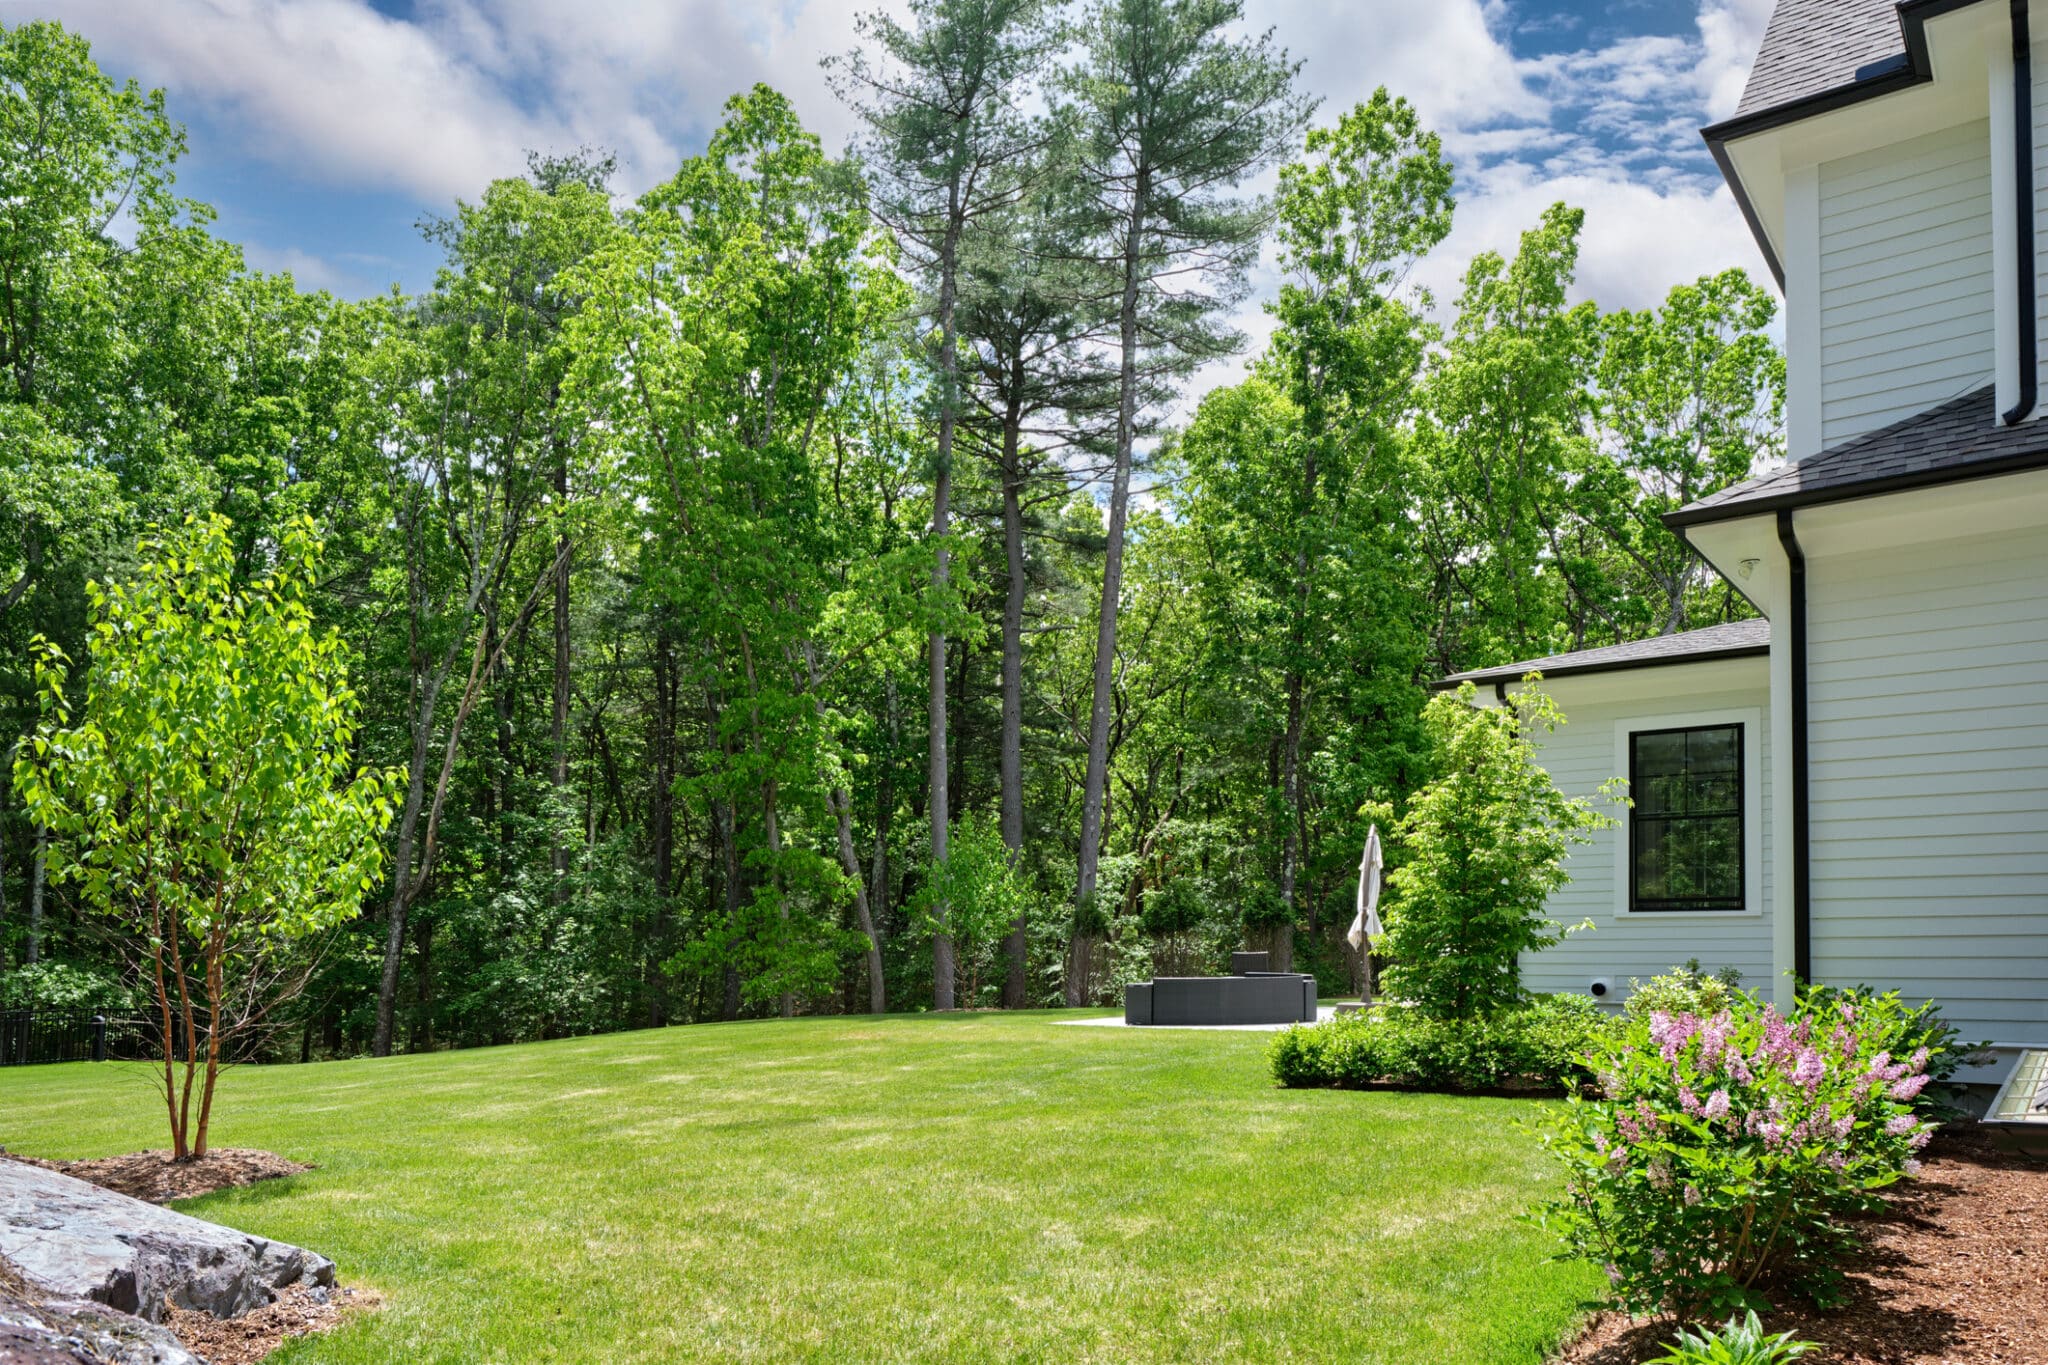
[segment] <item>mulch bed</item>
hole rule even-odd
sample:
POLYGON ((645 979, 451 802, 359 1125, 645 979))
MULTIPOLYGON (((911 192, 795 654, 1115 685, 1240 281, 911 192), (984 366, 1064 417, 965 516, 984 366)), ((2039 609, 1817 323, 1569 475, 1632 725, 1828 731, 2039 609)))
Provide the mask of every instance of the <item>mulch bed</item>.
POLYGON ((333 1329, 350 1316, 382 1307, 382 1297, 373 1291, 348 1288, 321 1290, 306 1286, 294 1286, 282 1291, 275 1302, 231 1319, 217 1319, 207 1313, 170 1306, 166 1324, 187 1347, 213 1365, 254 1365, 290 1339, 333 1329))
MULTIPOLYGON (((1849 1275, 1847 1303, 1829 1312, 1795 1305, 1767 1317, 1766 1326, 1823 1346, 1802 1359, 1809 1365, 2048 1365, 2048 1161, 2002 1149, 1979 1131, 1942 1136, 1929 1150, 1925 1172, 1894 1197, 1887 1212, 1868 1223, 1864 1250, 1849 1275)), ((1675 1333, 1669 1322, 1644 1323, 1606 1312, 1557 1360, 1558 1365, 1635 1365, 1658 1354, 1675 1333)))
POLYGON ((225 1148, 212 1150, 205 1157, 180 1163, 172 1160, 169 1151, 148 1151, 101 1158, 67 1161, 36 1159, 0 1151, 1 1157, 71 1176, 132 1197, 159 1204, 181 1199, 193 1198, 222 1189, 312 1170, 312 1166, 260 1150, 225 1148))

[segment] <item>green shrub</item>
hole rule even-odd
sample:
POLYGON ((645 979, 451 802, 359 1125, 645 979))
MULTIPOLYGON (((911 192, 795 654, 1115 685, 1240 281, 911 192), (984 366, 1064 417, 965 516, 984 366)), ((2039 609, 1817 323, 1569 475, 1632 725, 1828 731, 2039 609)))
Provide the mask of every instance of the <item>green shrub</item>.
POLYGON ((1916 1154, 1933 1130, 1911 1107, 1928 1082, 1929 1050, 1898 1057, 1886 1046, 1897 1030, 1873 1023, 1874 1011, 1851 999, 1808 1000, 1792 1019, 1740 993, 1733 1008, 1708 1017, 1660 1012, 1633 1020, 1603 1041, 1597 1056, 1600 1097, 1575 1096, 1550 1119, 1546 1143, 1566 1164, 1566 1194, 1542 1212, 1571 1254, 1603 1264, 1613 1286, 1613 1302, 1631 1312, 1664 1311, 1686 1318, 1758 1306, 1760 1288, 1774 1281, 1795 1286, 1826 1303, 1839 1285, 1841 1257, 1855 1245, 1850 1215, 1872 1211, 1883 1187, 1918 1172, 1916 1154))
POLYGON ((1667 1346, 1667 1353, 1649 1360, 1645 1365, 1776 1365, 1795 1360, 1817 1348, 1815 1343, 1794 1341, 1790 1331, 1774 1336, 1766 1336, 1755 1312, 1750 1311, 1740 1317, 1731 1317, 1720 1330, 1697 1333, 1681 1331, 1677 1340, 1667 1346))
POLYGON ((1142 910, 1142 924, 1146 933, 1155 938, 1167 938, 1189 933, 1201 926, 1207 914, 1207 908, 1199 886, 1193 878, 1182 876, 1144 894, 1142 910))
POLYGON ((1456 1091, 1510 1088, 1571 1088, 1591 1078, 1581 1059, 1613 1024, 1592 1002, 1578 996, 1543 997, 1521 1008, 1465 1019, 1434 1019, 1412 1009, 1389 1006, 1334 1017, 1319 1024, 1293 1027, 1277 1035, 1268 1053, 1273 1078, 1288 1087, 1398 1085, 1456 1091))
POLYGON ((106 973, 58 961, 44 961, 0 974, 0 1009, 69 1012, 127 1013, 139 1007, 138 991, 106 973))
POLYGON ((1654 1013, 1687 1014, 1710 1017, 1735 1005, 1742 973, 1731 967, 1711 975, 1704 973, 1697 958, 1656 977, 1646 984, 1631 977, 1629 996, 1623 1008, 1633 1018, 1646 1020, 1654 1013))
POLYGON ((1391 834, 1403 855, 1386 877, 1389 904, 1380 949, 1388 961, 1383 979, 1384 993, 1438 1019, 1469 1019, 1512 1011, 1528 999, 1519 974, 1522 955, 1554 945, 1568 932, 1547 913, 1549 898, 1570 880, 1564 864, 1571 847, 1591 842, 1594 832, 1615 823, 1584 800, 1564 794, 1538 762, 1538 738, 1565 720, 1550 697, 1530 686, 1514 696, 1512 706, 1478 707, 1470 683, 1430 700, 1422 715, 1433 746, 1438 776, 1413 795, 1391 834))

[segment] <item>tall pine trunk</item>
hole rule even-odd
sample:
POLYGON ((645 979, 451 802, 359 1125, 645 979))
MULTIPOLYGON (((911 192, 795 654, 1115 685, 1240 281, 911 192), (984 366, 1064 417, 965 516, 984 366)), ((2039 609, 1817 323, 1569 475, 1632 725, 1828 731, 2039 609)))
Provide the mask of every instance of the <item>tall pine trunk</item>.
MULTIPOLYGON (((1019 461, 1020 423, 1018 404, 1013 398, 1004 416, 1002 455, 1002 511, 1007 580, 1002 622, 1001 667, 1000 830, 1013 867, 1021 860, 1024 836, 1021 743, 1022 711, 1022 619, 1026 588, 1019 461)), ((1005 942, 1006 973, 1001 1001, 1005 1008, 1023 1008, 1027 993, 1027 926, 1025 909, 1020 908, 1005 942)))
MULTIPOLYGON (((1120 359, 1118 423, 1093 676, 1076 891, 1076 912, 1093 915, 1101 843, 1124 545, 1136 423, 1138 312, 1141 237, 1149 211, 1149 178, 1141 168, 1136 179, 1123 252, 1123 285, 1119 316, 1120 359)), ((1084 1004, 1089 994, 1087 976, 1094 945, 1092 924, 1078 923, 1071 942, 1065 994, 1069 1006, 1084 1004)))
MULTIPOLYGON (((940 252, 940 289, 939 300, 941 404, 933 489, 933 533, 938 545, 931 574, 935 600, 944 600, 950 586, 950 554, 944 543, 950 532, 951 461, 957 420, 958 388, 955 306, 957 286, 957 253, 961 219, 960 178, 956 170, 949 191, 949 222, 940 252)), ((947 860, 950 816, 947 673, 948 651, 946 631, 937 628, 929 637, 929 806, 931 859, 936 867, 947 860)), ((932 904, 934 1009, 954 1009, 955 950, 948 923, 949 907, 936 898, 932 904)))

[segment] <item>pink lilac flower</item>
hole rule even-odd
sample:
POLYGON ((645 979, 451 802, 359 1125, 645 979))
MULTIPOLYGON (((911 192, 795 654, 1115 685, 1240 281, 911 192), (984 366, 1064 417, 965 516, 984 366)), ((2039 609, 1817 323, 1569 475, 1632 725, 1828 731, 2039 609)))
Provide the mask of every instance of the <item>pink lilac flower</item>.
POLYGON ((1625 1109, 1617 1109, 1614 1114, 1614 1123, 1628 1142, 1641 1142, 1644 1136, 1633 1111, 1625 1109))
POLYGON ((1912 1114, 1899 1114, 1889 1120, 1885 1126, 1885 1132, 1890 1136, 1896 1137, 1905 1135, 1919 1127, 1916 1120, 1912 1114))
POLYGON ((1683 1190, 1683 1202, 1688 1207, 1697 1206, 1701 1201, 1701 1196, 1697 1187, 1688 1183, 1683 1190))
POLYGON ((1701 1112, 1701 1102, 1689 1087, 1681 1086, 1679 1092, 1679 1102, 1681 1107, 1686 1114, 1696 1116, 1701 1112))
POLYGON ((1918 1159, 1908 1159, 1903 1165, 1903 1171, 1909 1177, 1917 1177, 1923 1168, 1923 1164, 1918 1159))
POLYGON ((1800 1051, 1793 1075, 1793 1080, 1811 1092, 1825 1076, 1825 1062, 1818 1050, 1808 1047, 1800 1051))
POLYGON ((1924 1073, 1894 1083, 1887 1092, 1892 1099, 1902 1102, 1907 1102, 1915 1099, 1925 1086, 1929 1078, 1924 1073))
POLYGON ((1610 1262, 1605 1265, 1604 1269, 1611 1282, 1618 1286, 1622 1281, 1623 1276, 1618 1266, 1610 1262))
POLYGON ((1702 1116, 1710 1120, 1718 1120, 1729 1114, 1730 1102, 1728 1092, 1722 1088, 1717 1088, 1708 1098, 1701 1110, 1702 1116))
POLYGON ((1914 1053, 1908 1064, 1911 1071, 1918 1072, 1924 1070, 1929 1059, 1930 1053, 1929 1049, 1923 1046, 1914 1053))
POLYGON ((1933 1135, 1934 1130, 1931 1125, 1922 1127, 1909 1138, 1909 1144, 1912 1149, 1919 1150, 1925 1147, 1933 1135))
POLYGON ((1852 1113, 1843 1115, 1834 1121, 1832 1128, 1832 1135, 1839 1140, 1847 1139, 1853 1130, 1854 1124, 1854 1115, 1852 1113))

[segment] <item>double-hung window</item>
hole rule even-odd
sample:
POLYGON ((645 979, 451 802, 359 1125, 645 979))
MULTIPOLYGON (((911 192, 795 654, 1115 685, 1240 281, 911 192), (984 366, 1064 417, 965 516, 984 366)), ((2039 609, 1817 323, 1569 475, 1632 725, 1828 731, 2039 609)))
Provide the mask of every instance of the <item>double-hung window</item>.
POLYGON ((1746 909, 1744 727, 1737 723, 1633 732, 1629 736, 1629 791, 1634 805, 1629 814, 1629 907, 1634 912, 1695 911, 1741 911, 1746 909))

